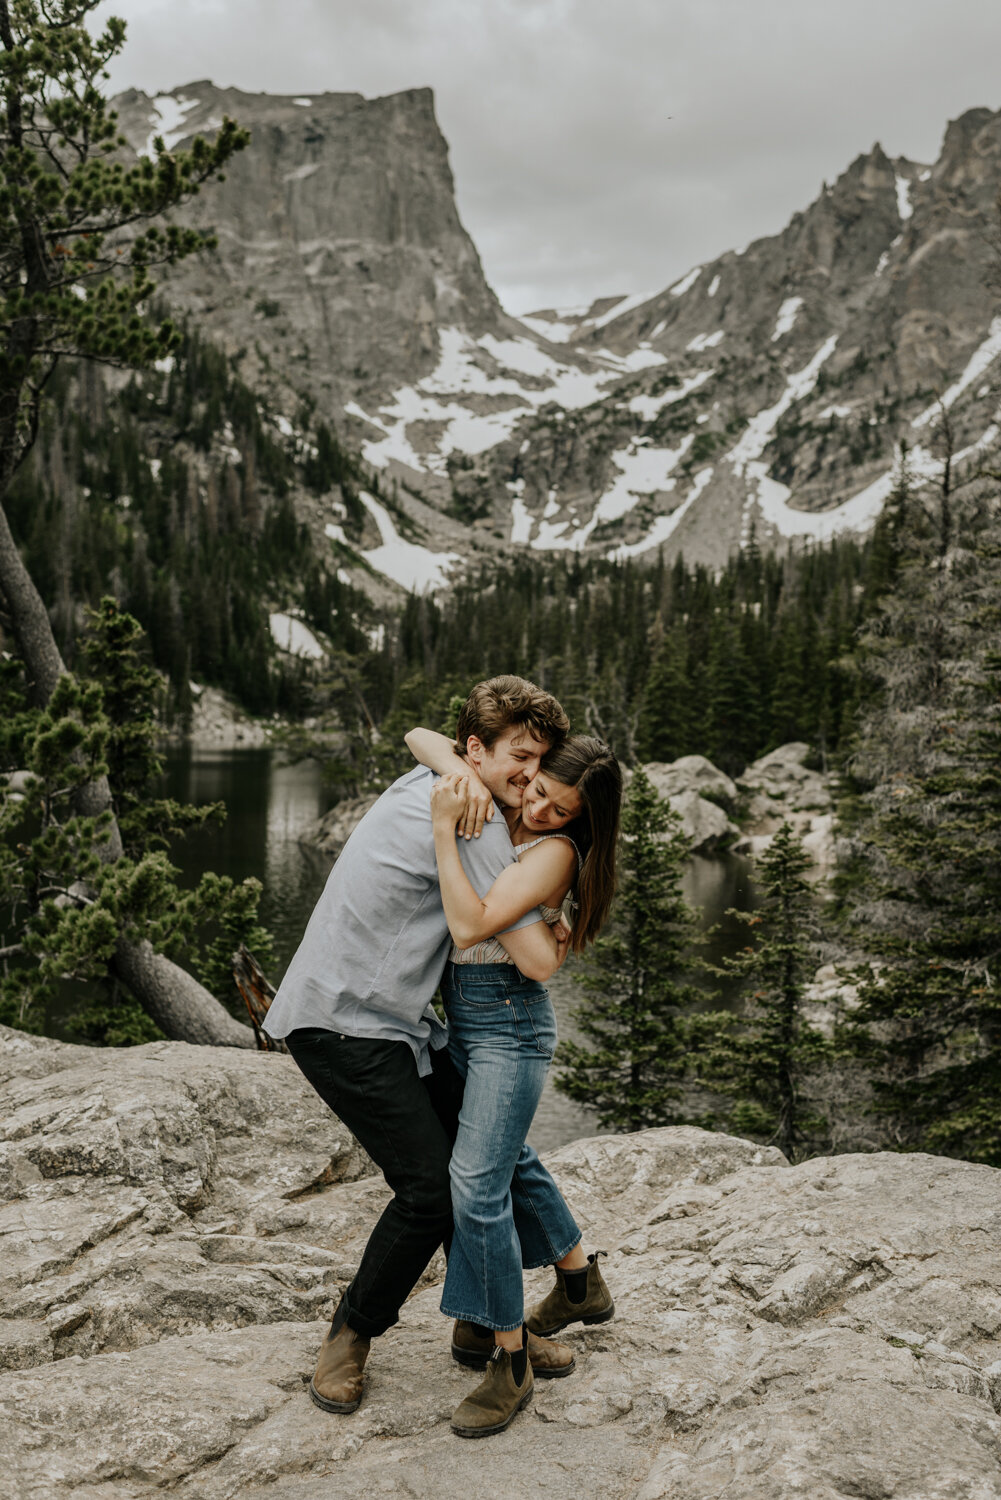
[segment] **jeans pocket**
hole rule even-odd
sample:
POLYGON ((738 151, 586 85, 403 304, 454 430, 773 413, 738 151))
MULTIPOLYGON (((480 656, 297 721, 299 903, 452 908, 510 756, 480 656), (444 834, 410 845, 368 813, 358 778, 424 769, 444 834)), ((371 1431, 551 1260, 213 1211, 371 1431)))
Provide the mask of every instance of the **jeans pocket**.
POLYGON ((463 1003, 478 1009, 490 1007, 504 1007, 508 999, 507 988, 503 980, 466 979, 460 975, 455 981, 454 988, 458 998, 463 1003))

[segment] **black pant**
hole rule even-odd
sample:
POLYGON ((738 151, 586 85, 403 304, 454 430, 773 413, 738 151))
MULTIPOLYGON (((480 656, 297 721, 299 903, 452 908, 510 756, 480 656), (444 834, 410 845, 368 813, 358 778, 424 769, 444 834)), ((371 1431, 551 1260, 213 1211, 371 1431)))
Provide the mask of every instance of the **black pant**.
POLYGON ((406 1042, 360 1038, 316 1028, 299 1028, 285 1038, 288 1048, 307 1080, 378 1165, 394 1195, 372 1232, 357 1272, 343 1298, 348 1325, 364 1336, 376 1337, 398 1321, 399 1310, 441 1243, 448 1249, 452 1231, 449 1161, 456 1133, 463 1084, 445 1049, 431 1052, 433 1072, 421 1080, 412 1049, 406 1042))

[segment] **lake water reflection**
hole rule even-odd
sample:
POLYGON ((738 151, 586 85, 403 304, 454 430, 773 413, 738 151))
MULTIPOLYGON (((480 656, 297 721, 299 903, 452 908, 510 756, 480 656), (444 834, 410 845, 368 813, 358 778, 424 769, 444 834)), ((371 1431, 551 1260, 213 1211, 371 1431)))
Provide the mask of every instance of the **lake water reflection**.
MULTIPOLYGON (((330 861, 297 841, 305 829, 331 804, 317 765, 308 761, 288 766, 268 749, 207 751, 173 750, 165 758, 165 794, 197 805, 222 799, 229 811, 223 826, 201 830, 179 845, 171 856, 192 885, 207 868, 238 881, 252 875, 262 881, 261 919, 274 933, 277 958, 271 977, 278 982, 296 948, 330 868, 330 861)), ((684 882, 685 897, 700 910, 703 929, 720 924, 701 952, 713 962, 745 941, 742 925, 722 915, 728 907, 747 910, 753 902, 749 863, 735 855, 695 858, 690 863, 684 882)), ((557 1093, 549 1080, 529 1139, 543 1151, 598 1131, 594 1114, 557 1093)), ((576 1034, 570 1012, 585 999, 568 965, 550 986, 562 1037, 576 1034)), ((707 1005, 726 1004, 730 998, 725 985, 706 979, 707 1005)))

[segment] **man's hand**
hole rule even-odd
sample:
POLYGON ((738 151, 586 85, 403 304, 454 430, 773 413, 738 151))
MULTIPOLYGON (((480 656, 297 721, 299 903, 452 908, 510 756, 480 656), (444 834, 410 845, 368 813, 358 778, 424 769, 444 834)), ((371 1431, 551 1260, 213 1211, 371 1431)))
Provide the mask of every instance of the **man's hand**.
POLYGON ((551 930, 556 941, 558 956, 557 968, 555 972, 561 968, 569 953, 572 930, 571 926, 565 917, 561 917, 553 926, 551 930))

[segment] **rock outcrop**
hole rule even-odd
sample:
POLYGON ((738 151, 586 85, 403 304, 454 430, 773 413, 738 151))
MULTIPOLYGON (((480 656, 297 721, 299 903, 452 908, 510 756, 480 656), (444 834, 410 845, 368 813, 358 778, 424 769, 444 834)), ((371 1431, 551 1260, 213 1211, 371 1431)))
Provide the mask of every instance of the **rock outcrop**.
POLYGON ((739 836, 740 830, 730 819, 721 802, 733 809, 739 796, 735 784, 706 758, 699 755, 688 755, 671 763, 651 762, 642 768, 660 797, 664 798, 680 820, 680 830, 689 842, 693 853, 708 853, 732 844, 739 836))
POLYGON ((0 1365, 19 1366, 138 1347, 169 1334, 313 1318, 328 1304, 337 1280, 353 1257, 353 1221, 315 1245, 297 1241, 294 1230, 309 1220, 313 1193, 327 1184, 354 1180, 373 1169, 355 1140, 301 1083, 290 1058, 165 1042, 121 1050, 69 1046, 0 1028, 0 1061, 4 1106, 0 1145, 0 1365))
POLYGON ((194 687, 190 731, 184 740, 197 750, 205 750, 261 748, 270 742, 270 735, 266 725, 248 715, 228 695, 208 685, 194 687))
POLYGON ((351 834, 378 798, 375 794, 343 799, 300 834, 300 842, 318 850, 327 857, 337 858, 351 834))
POLYGON ((748 796, 742 836, 733 846, 736 853, 761 854, 784 822, 789 822, 801 839, 818 875, 830 873, 836 861, 835 842, 835 822, 830 777, 805 765, 812 748, 804 742, 790 742, 747 766, 740 779, 741 787, 748 796))
POLYGON ((263 377, 273 364, 292 385, 346 400, 365 389, 387 391, 433 367, 439 325, 454 325, 495 332, 503 314, 483 274, 475 247, 459 221, 445 141, 438 127, 431 90, 420 87, 373 100, 356 93, 322 93, 307 97, 253 94, 200 81, 155 98, 133 89, 114 100, 124 134, 138 152, 151 151, 153 136, 161 134, 169 148, 217 128, 224 113, 251 130, 251 145, 230 162, 224 183, 213 183, 184 213, 188 219, 219 234, 217 253, 180 267, 169 279, 169 297, 231 352, 244 346, 263 377))
MULTIPOLYGON (((35 1500, 130 1500, 167 1491, 204 1499, 368 1500, 372 1494, 602 1496, 602 1500, 787 1500, 788 1495, 828 1496, 1001 1498, 1001 1174, 989 1168, 918 1155, 843 1156, 789 1167, 776 1150, 688 1128, 580 1140, 549 1161, 591 1247, 605 1247, 618 1316, 608 1326, 567 1332, 579 1363, 570 1379, 537 1385, 533 1404, 488 1449, 453 1438, 447 1419, 473 1377, 451 1362, 435 1284, 418 1290, 370 1358, 366 1398, 355 1415, 334 1418, 313 1408, 305 1389, 331 1305, 386 1194, 382 1184, 283 1056, 233 1056, 176 1043, 102 1053, 0 1031, 0 1075, 5 1077, 3 1336, 0 1453, 6 1493, 35 1500)), ((529 1275, 529 1295, 548 1284, 541 1271, 529 1275)))

